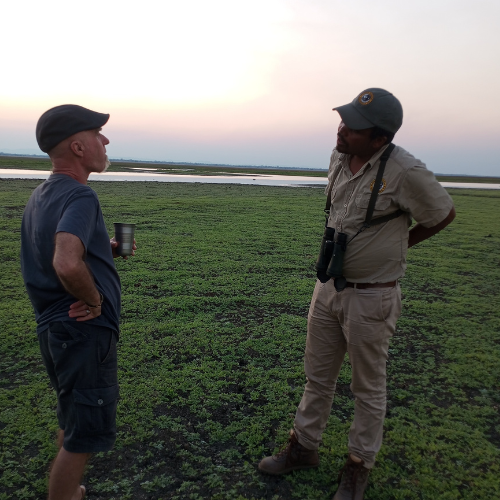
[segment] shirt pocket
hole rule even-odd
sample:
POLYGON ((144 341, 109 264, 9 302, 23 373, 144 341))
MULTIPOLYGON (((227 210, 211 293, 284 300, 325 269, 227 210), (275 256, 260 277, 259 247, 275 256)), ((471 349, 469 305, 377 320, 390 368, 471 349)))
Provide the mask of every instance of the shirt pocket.
MULTIPOLYGON (((375 211, 379 211, 381 212, 388 209, 391 203, 391 198, 382 196, 379 194, 376 201, 375 206, 375 211)), ((358 209, 363 210, 367 210, 371 196, 371 192, 370 194, 364 194, 358 195, 355 199, 355 204, 358 209)))

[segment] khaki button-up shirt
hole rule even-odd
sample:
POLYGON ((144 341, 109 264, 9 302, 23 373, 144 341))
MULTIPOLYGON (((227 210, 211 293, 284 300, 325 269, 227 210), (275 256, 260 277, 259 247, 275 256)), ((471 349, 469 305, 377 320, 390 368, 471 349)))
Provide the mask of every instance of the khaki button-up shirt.
POLYGON ((350 241, 364 223, 370 197, 379 165, 379 159, 386 147, 379 150, 354 176, 349 167, 350 156, 338 152, 334 149, 331 156, 326 194, 332 189, 332 200, 328 225, 338 232, 348 233, 348 244, 344 259, 344 275, 348 281, 362 283, 382 283, 396 280, 405 274, 409 228, 412 219, 426 227, 432 227, 444 220, 454 205, 449 195, 423 163, 399 146, 395 148, 387 161, 372 219, 401 210, 407 212, 394 220, 367 228, 350 241))

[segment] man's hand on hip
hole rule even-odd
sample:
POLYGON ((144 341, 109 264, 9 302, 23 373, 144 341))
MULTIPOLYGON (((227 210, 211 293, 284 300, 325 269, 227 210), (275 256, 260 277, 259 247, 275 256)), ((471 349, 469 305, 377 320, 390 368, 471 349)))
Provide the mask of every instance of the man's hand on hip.
POLYGON ((76 320, 80 322, 87 321, 95 318, 101 315, 101 306, 90 306, 83 301, 80 300, 70 305, 70 309, 68 314, 70 318, 77 318, 76 320))
POLYGON ((60 281, 68 293, 72 295, 79 300, 71 305, 69 313, 69 317, 76 317, 80 321, 88 320, 98 316, 101 314, 102 297, 95 285, 93 277, 85 262, 85 249, 83 244, 79 238, 71 233, 60 232, 56 234, 55 243, 55 249, 53 261, 53 266, 60 281))

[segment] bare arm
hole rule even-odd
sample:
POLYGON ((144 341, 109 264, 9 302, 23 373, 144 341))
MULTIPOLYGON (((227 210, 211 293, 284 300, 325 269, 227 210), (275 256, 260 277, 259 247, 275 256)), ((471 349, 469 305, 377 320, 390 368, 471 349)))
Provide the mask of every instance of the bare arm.
POLYGON ((60 232, 56 234, 53 266, 59 279, 66 290, 78 300, 70 306, 69 317, 77 317, 77 321, 85 321, 97 317, 101 314, 101 307, 89 307, 89 305, 96 305, 100 303, 100 295, 96 287, 92 276, 84 260, 85 250, 83 244, 79 238, 72 234, 64 232, 60 232))
POLYGON ((409 232, 408 248, 409 248, 433 236, 443 229, 453 221, 456 215, 455 209, 456 208, 452 207, 451 211, 445 219, 438 224, 432 227, 428 228, 425 227, 420 224, 416 224, 409 232))

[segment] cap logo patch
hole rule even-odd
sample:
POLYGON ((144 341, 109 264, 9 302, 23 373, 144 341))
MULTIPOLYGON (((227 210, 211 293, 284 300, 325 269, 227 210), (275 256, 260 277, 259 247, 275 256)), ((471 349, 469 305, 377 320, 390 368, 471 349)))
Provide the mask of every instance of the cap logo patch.
MULTIPOLYGON (((384 177, 381 181, 378 192, 381 193, 386 189, 387 185, 385 178, 384 177)), ((370 185, 370 191, 373 191, 374 186, 375 182, 375 179, 373 179, 370 185)))
POLYGON ((362 105, 367 105, 373 101, 374 96, 372 92, 365 92, 367 93, 360 94, 358 98, 358 102, 362 105))

